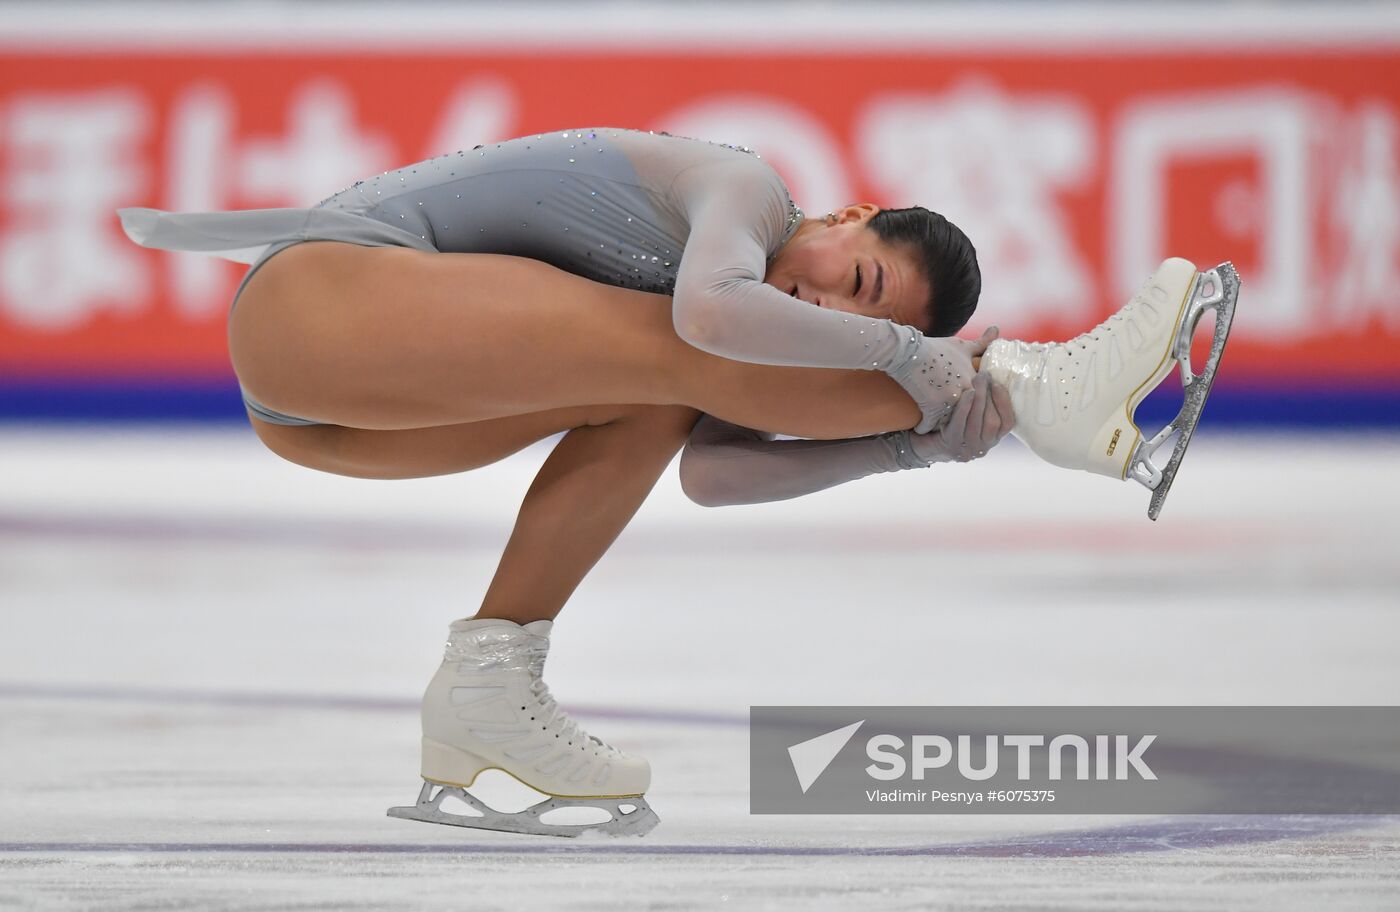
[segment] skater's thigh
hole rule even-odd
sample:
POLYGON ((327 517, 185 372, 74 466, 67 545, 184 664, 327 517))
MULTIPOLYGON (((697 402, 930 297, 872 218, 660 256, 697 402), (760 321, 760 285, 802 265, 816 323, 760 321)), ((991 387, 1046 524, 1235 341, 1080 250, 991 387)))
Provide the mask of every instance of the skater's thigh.
POLYGON ((532 395, 544 365, 582 384, 614 363, 644 377, 660 375, 670 353, 656 340, 670 334, 670 298, 601 284, 528 258, 490 254, 435 253, 396 247, 370 247, 338 242, 307 242, 285 249, 268 260, 249 280, 229 321, 229 352, 241 385, 252 398, 273 410, 335 424, 377 428, 421 427, 486 419, 580 403, 532 395))
POLYGON ((612 405, 565 408, 460 424, 396 430, 377 430, 331 425, 294 426, 266 423, 249 412, 249 420, 257 436, 271 451, 293 463, 334 474, 371 479, 406 479, 458 473, 491 464, 537 441, 574 428, 628 422, 645 428, 663 444, 683 442, 700 413, 686 406, 612 405))

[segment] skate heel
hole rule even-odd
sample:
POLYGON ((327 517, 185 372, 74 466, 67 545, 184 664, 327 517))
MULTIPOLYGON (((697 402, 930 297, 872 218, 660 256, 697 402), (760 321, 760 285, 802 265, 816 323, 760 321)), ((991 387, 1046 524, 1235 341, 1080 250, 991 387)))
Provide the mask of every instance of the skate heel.
POLYGON ((1191 262, 1180 258, 1169 258, 1160 267, 1152 282, 1141 291, 1133 303, 1138 309, 1128 330, 1156 340, 1147 344, 1144 353, 1157 359, 1155 366, 1128 393, 1121 409, 1112 413, 1094 437, 1086 457, 1089 471, 1123 480, 1133 477, 1133 465, 1145 436, 1136 420, 1136 412, 1140 404, 1167 379, 1174 366, 1181 325, 1202 276, 1191 262))
POLYGON ((1144 435, 1136 420, 1136 410, 1143 401, 1167 379, 1175 363, 1169 341, 1167 350, 1155 370, 1133 392, 1126 401, 1121 411, 1110 416, 1095 436, 1087 457, 1088 471, 1125 480, 1129 479, 1134 457, 1139 454, 1144 435))
POLYGON ((1130 460, 1142 435, 1135 422, 1119 415, 1109 420, 1095 436, 1087 458, 1087 471, 1124 480, 1127 476, 1130 460))
POLYGON ((470 752, 423 737, 421 772, 423 778, 437 783, 453 785, 465 788, 470 786, 481 771, 498 766, 470 752))

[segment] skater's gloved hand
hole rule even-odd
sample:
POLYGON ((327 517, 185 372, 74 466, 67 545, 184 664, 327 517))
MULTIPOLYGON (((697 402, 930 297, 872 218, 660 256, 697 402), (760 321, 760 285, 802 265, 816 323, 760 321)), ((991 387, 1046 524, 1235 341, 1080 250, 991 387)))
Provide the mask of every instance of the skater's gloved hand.
POLYGON ((964 394, 971 390, 976 372, 973 359, 980 358, 988 346, 999 334, 996 326, 988 328, 977 340, 921 336, 911 337, 910 344, 903 355, 884 370, 909 393, 921 410, 922 418, 912 430, 913 435, 926 435, 949 419, 964 394))
POLYGON ((1009 432, 1015 423, 1009 391, 986 375, 979 373, 973 378, 971 390, 961 396, 948 421, 936 431, 926 434, 909 434, 909 443, 915 454, 926 462, 968 462, 983 455, 1009 432))

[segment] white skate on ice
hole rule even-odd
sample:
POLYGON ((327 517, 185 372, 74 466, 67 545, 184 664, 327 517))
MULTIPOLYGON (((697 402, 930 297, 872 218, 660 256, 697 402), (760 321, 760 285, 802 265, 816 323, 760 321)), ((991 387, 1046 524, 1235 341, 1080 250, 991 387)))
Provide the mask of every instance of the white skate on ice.
POLYGON ((453 622, 443 663, 425 691, 422 712, 422 787, 415 806, 390 808, 387 813, 394 817, 509 832, 564 836, 595 832, 617 835, 645 835, 659 820, 642 797, 651 780, 648 761, 622 752, 581 730, 556 703, 542 679, 552 621, 540 620, 521 626, 506 620, 482 619, 453 622), (468 791, 483 770, 498 769, 549 797, 514 814, 496 810, 468 791), (567 823, 542 820, 549 812, 576 807, 603 809, 611 818, 603 823, 567 823), (454 797, 477 813, 459 814, 442 809, 443 798, 454 797))
POLYGON ((1132 478, 1152 491, 1148 516, 1156 520, 1201 414, 1228 337, 1239 288, 1237 272, 1228 261, 1200 274, 1189 260, 1169 258, 1124 308, 1094 329, 1065 343, 1030 343, 997 339, 987 348, 979 369, 1009 389, 1016 420, 1012 433, 1041 458, 1053 464, 1123 479, 1132 478), (1180 367, 1185 402, 1176 417, 1154 436, 1146 440, 1134 419, 1137 406, 1170 372, 1174 360, 1180 367), (1214 337, 1202 374, 1193 374, 1190 345, 1197 325, 1207 309, 1215 310, 1214 337), (1170 460, 1161 469, 1150 460, 1157 449, 1179 431, 1170 460))

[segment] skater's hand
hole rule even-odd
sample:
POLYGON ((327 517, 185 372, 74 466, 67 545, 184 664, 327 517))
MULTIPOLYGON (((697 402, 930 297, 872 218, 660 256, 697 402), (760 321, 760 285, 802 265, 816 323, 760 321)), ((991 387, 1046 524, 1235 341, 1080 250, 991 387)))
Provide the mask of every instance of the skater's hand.
POLYGON ((921 421, 911 430, 911 435, 927 435, 949 421, 960 400, 970 393, 977 370, 973 358, 979 359, 990 343, 998 337, 998 329, 993 325, 976 340, 935 337, 919 337, 917 356, 885 371, 915 400, 921 411, 921 421))
POLYGON ((955 340, 967 345, 967 352, 971 357, 974 370, 980 370, 981 357, 985 352, 990 343, 999 337, 999 327, 994 325, 987 328, 979 338, 970 342, 963 340, 955 340))
MULTIPOLYGON (((967 462, 982 456, 1012 429, 1014 421, 1009 391, 986 375, 979 373, 973 378, 971 390, 961 396, 948 421, 937 430, 926 434, 910 433, 910 444, 917 455, 927 462, 967 462)), ((991 341, 984 332, 983 340, 991 341)))

